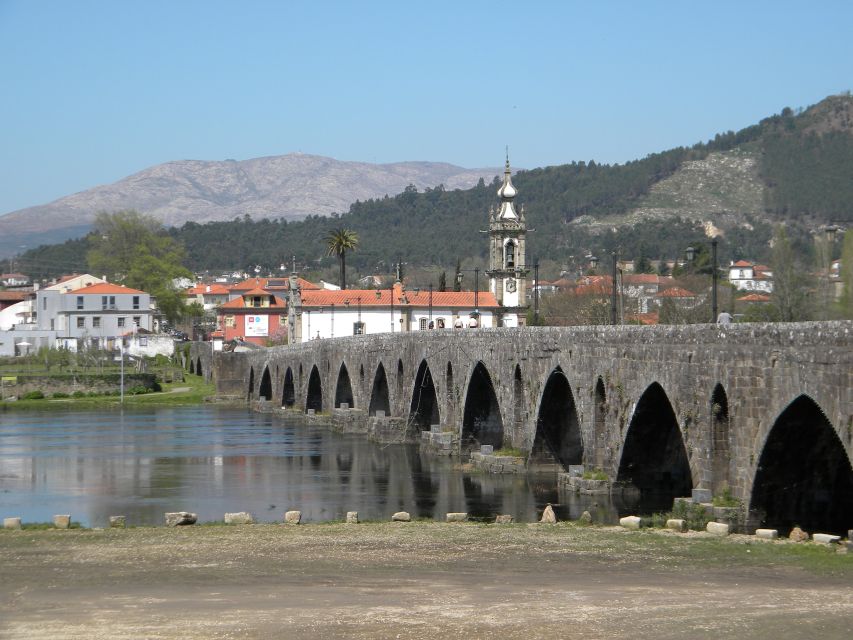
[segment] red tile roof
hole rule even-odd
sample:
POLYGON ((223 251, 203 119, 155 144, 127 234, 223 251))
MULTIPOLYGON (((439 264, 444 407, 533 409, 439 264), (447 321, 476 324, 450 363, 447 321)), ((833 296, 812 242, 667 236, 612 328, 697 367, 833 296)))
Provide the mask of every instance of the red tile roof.
POLYGON ((71 291, 70 294, 145 294, 146 292, 110 283, 100 283, 98 284, 94 284, 71 291))
POLYGON ((0 302, 20 302, 27 299, 27 297, 31 295, 31 292, 15 291, 0 291, 0 302))
POLYGON ((673 278, 670 276, 662 276, 655 274, 624 274, 622 280, 625 285, 650 284, 655 284, 659 285, 672 282, 673 278))
POLYGON ((768 295, 756 293, 752 293, 742 297, 737 298, 737 301, 742 302, 770 302, 771 298, 768 295))
POLYGON ((731 265, 733 266, 731 267, 750 267, 754 266, 749 262, 744 260, 740 260, 731 265))
MULTIPOLYGON (((363 306, 391 306, 391 293, 389 289, 360 290, 349 289, 347 290, 310 290, 302 292, 303 306, 311 307, 318 306, 345 306, 356 307, 359 303, 363 306)), ((432 306, 440 308, 474 308, 474 291, 452 292, 441 292, 433 291, 432 296, 432 306)), ((395 306, 428 307, 430 299, 429 291, 421 289, 416 293, 413 289, 404 291, 399 287, 395 287, 393 302, 395 306)), ((496 308, 500 306, 492 293, 481 291, 478 297, 478 308, 496 308)))
POLYGON ((680 287, 671 287, 673 288, 666 289, 662 291, 657 294, 658 297, 679 298, 687 298, 694 297, 697 295, 690 291, 680 287))
POLYGON ((209 294, 210 295, 226 295, 230 292, 229 288, 219 284, 199 284, 186 290, 187 295, 209 294))
POLYGON ((630 314, 625 317, 628 322, 635 322, 642 325, 654 325, 659 323, 659 313, 656 311, 653 312, 630 314))
MULTIPOLYGON (((271 290, 284 291, 289 290, 289 277, 273 278, 253 277, 245 280, 231 287, 231 291, 239 291, 260 288, 271 290)), ((320 289, 321 287, 302 278, 297 278, 297 284, 303 290, 313 290, 320 289)))
MULTIPOLYGON (((246 305, 243 297, 239 297, 221 305, 219 308, 232 310, 237 309, 246 309, 261 314, 270 309, 280 311, 286 308, 286 304, 284 300, 277 296, 271 296, 273 298, 273 304, 267 307, 252 307, 246 305)), ((267 296, 271 295, 267 292, 261 291, 260 295, 267 296)), ((248 296, 250 294, 243 294, 248 296)))

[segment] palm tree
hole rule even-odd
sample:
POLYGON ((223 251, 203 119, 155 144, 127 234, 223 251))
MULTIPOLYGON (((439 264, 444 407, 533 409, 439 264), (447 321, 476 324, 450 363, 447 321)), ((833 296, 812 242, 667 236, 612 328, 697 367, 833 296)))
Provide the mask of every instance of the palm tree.
POLYGON ((325 239, 328 247, 328 256, 337 255, 340 263, 340 286, 342 290, 346 290, 346 271, 345 256, 347 251, 353 251, 357 248, 359 241, 357 234, 352 230, 341 227, 332 230, 328 233, 325 239))

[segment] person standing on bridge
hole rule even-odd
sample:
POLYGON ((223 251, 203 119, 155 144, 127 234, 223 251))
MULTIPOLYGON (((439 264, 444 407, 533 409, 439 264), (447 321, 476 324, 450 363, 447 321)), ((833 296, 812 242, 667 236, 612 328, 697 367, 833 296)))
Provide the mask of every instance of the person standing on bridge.
POLYGON ((718 324, 728 324, 732 323, 733 317, 731 314, 724 310, 724 311, 720 312, 716 320, 718 324))

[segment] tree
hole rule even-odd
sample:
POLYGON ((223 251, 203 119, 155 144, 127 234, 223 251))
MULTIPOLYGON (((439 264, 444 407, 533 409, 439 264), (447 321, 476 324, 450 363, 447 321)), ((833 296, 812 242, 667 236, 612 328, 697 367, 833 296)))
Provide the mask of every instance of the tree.
POLYGON ((446 271, 442 271, 439 276, 438 282, 438 286, 437 291, 441 292, 445 292, 447 289, 446 275, 446 271))
POLYGON ((459 276, 461 273, 461 259, 457 259, 454 277, 453 292, 461 292, 461 279, 459 276))
POLYGON ((809 279, 805 272, 803 264, 798 260, 787 235, 784 227, 779 225, 774 234, 771 258, 771 265, 773 276, 773 284, 772 299, 778 313, 779 321, 788 322, 807 320, 809 316, 807 304, 807 288, 809 284, 809 279))
POLYGON ((325 238, 328 250, 327 255, 331 256, 334 255, 338 257, 340 266, 340 286, 342 290, 346 290, 346 251, 355 251, 359 243, 358 235, 353 231, 344 227, 340 227, 330 231, 325 238))
POLYGON ((183 296, 173 283, 175 279, 192 277, 191 273, 182 264, 184 257, 184 247, 169 235, 161 223, 153 217, 133 210, 126 210, 112 213, 102 212, 97 214, 94 224, 94 231, 88 237, 87 264, 95 275, 104 275, 110 280, 151 294, 162 314, 171 322, 176 322, 184 313, 183 296))
POLYGON ((841 258, 841 263, 840 276, 843 286, 841 301, 841 313, 843 318, 849 319, 853 319, 853 231, 847 231, 844 236, 841 258))

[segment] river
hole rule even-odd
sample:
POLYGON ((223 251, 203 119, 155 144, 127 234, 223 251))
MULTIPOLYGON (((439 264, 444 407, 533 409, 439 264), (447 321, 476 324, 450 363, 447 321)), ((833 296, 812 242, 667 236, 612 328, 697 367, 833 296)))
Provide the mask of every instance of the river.
POLYGON ((377 445, 361 435, 338 434, 323 426, 308 424, 300 415, 282 417, 231 408, 204 406, 114 411, 29 411, 0 413, 0 517, 21 516, 24 522, 49 522, 55 514, 69 514, 84 527, 106 526, 110 515, 126 515, 128 525, 162 525, 165 511, 197 512, 200 522, 222 520, 225 512, 250 511, 260 522, 281 521, 286 510, 301 509, 305 522, 343 519, 347 511, 358 511, 361 519, 388 519, 395 511, 408 510, 413 517, 442 520, 447 512, 463 511, 475 518, 491 518, 500 513, 511 514, 519 521, 535 521, 546 503, 554 503, 558 518, 577 518, 587 508, 598 522, 614 522, 618 515, 606 496, 578 496, 558 491, 552 477, 541 479, 463 471, 457 461, 423 455, 414 445, 377 445))

